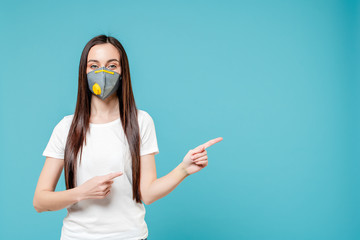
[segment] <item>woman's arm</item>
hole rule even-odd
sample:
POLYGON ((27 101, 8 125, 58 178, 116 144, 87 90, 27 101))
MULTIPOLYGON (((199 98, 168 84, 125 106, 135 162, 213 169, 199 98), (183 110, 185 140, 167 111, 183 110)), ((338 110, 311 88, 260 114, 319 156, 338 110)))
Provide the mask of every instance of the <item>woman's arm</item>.
POLYGON ((55 211, 60 210, 73 204, 81 200, 81 195, 78 190, 78 188, 69 189, 69 190, 54 192, 55 189, 60 176, 63 169, 64 163, 64 159, 59 159, 48 157, 46 157, 46 160, 38 181, 33 200, 33 205, 36 211, 40 213, 46 211, 55 211))
POLYGON ((163 197, 167 195, 172 191, 189 175, 184 168, 183 163, 181 163, 174 169, 169 173, 161 178, 157 179, 155 160, 154 154, 150 154, 141 156, 141 176, 140 185, 142 198, 144 203, 148 205, 163 197))
POLYGON ((185 156, 182 162, 174 169, 168 174, 158 179, 157 178, 154 154, 148 154, 141 157, 141 172, 140 187, 142 198, 144 203, 148 205, 161 198, 168 194, 177 187, 179 183, 183 181, 186 177, 199 171, 206 167, 208 164, 208 159, 207 152, 205 149, 224 139, 222 137, 218 137, 198 146, 195 148, 190 150, 185 156))

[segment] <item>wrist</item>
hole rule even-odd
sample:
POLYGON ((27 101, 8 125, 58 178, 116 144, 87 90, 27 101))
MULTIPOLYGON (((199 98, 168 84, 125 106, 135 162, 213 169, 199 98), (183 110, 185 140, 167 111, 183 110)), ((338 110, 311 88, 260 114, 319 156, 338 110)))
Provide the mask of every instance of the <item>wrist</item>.
POLYGON ((180 165, 180 167, 182 171, 185 176, 186 177, 190 175, 187 171, 185 167, 184 162, 181 162, 180 165))
POLYGON ((78 202, 85 199, 85 197, 81 189, 82 188, 76 187, 72 189, 74 190, 73 191, 75 198, 76 202, 78 202))

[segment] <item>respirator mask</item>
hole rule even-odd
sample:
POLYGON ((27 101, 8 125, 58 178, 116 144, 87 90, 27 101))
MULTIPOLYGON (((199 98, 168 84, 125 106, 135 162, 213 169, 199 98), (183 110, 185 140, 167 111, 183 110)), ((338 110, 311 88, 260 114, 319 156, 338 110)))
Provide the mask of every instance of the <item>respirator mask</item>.
POLYGON ((119 88, 122 77, 121 75, 105 67, 101 67, 101 68, 96 69, 88 73, 87 74, 87 78, 88 84, 90 91, 103 100, 104 100, 115 92, 119 88))

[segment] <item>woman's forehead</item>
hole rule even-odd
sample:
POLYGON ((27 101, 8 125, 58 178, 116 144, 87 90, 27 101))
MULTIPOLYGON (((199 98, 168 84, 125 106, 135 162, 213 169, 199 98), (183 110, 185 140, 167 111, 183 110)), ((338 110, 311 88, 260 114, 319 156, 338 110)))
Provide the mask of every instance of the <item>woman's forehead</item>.
POLYGON ((88 61, 91 60, 96 60, 101 62, 103 61, 107 61, 110 59, 115 59, 120 60, 120 57, 119 52, 116 47, 109 43, 104 43, 106 44, 101 44, 95 45, 91 48, 88 54, 88 61))

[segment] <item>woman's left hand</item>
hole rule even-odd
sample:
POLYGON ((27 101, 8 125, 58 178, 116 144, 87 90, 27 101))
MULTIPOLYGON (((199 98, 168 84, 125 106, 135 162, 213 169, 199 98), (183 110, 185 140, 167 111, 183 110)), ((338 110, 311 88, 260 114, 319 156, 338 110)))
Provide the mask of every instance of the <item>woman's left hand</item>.
POLYGON ((184 170, 186 171, 188 175, 190 175, 199 171, 208 165, 208 159, 207 152, 205 149, 214 144, 223 140, 222 136, 217 138, 213 139, 189 151, 185 156, 182 163, 183 165, 184 170))

